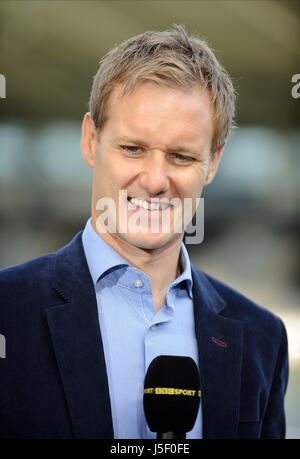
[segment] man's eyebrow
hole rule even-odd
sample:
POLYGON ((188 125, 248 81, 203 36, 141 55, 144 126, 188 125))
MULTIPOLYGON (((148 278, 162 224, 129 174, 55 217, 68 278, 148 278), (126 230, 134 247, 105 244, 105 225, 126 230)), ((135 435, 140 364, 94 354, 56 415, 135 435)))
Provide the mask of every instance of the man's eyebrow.
MULTIPOLYGON (((171 153, 178 152, 193 154, 197 155, 198 153, 199 155, 199 150, 195 148, 192 148, 187 146, 176 144, 178 145, 174 145, 171 147, 167 148, 167 152, 171 153)), ((115 140, 116 143, 121 143, 126 142, 144 146, 145 147, 149 147, 149 145, 144 141, 133 136, 129 136, 123 135, 125 136, 116 137, 115 140)))
POLYGON ((139 144, 144 146, 148 146, 147 143, 133 136, 129 136, 123 135, 125 136, 116 137, 115 140, 116 143, 120 143, 125 142, 139 144))
POLYGON ((180 153, 184 153, 197 155, 199 152, 196 148, 192 148, 187 146, 179 145, 175 145, 169 148, 168 147, 168 152, 171 153, 176 153, 176 152, 180 153))

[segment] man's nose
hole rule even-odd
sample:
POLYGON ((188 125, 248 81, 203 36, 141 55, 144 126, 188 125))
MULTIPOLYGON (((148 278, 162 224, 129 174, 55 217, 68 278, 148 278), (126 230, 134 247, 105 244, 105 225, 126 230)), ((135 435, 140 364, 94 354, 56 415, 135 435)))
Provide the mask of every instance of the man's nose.
POLYGON ((149 196, 155 196, 163 194, 168 190, 170 185, 169 170, 169 164, 168 164, 164 153, 156 151, 149 154, 145 160, 143 166, 143 170, 140 174, 140 184, 145 190, 149 196))

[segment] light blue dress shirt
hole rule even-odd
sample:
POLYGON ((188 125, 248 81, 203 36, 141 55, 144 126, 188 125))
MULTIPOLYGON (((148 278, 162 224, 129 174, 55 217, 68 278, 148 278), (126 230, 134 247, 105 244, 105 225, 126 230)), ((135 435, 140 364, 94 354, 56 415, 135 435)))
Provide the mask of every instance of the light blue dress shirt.
MULTIPOLYGON (((154 303, 150 277, 144 272, 131 265, 114 250, 94 229, 90 218, 83 232, 82 239, 85 254, 95 289, 108 378, 114 435, 118 439, 156 439, 156 434, 150 431, 147 425, 143 409, 143 392, 145 375, 151 361, 159 355, 167 355, 190 356, 198 364, 197 343, 195 333, 192 292, 192 280, 189 256, 183 243, 181 249, 181 265, 184 272, 168 287, 166 303, 157 312, 154 303)), ((201 406, 193 430, 187 434, 187 439, 202 438, 202 411, 201 406)))

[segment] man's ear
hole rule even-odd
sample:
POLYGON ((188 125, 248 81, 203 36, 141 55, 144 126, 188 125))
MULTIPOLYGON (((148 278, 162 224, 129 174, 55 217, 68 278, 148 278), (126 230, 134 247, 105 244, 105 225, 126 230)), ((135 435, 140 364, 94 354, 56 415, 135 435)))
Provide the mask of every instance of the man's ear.
POLYGON ((89 112, 87 112, 84 116, 82 124, 81 146, 83 157, 85 161, 90 167, 94 167, 95 155, 96 146, 97 138, 97 133, 95 125, 93 121, 89 112))
POLYGON ((207 176, 206 177, 205 186, 212 182, 212 181, 216 174, 220 163, 225 143, 219 147, 214 154, 210 162, 207 176))

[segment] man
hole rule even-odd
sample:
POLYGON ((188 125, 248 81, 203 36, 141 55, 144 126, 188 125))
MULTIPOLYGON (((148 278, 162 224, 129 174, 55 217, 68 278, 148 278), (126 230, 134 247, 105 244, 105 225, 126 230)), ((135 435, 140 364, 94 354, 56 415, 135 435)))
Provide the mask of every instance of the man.
POLYGON ((151 361, 158 355, 178 355, 192 357, 199 367, 202 386, 202 399, 195 425, 186 438, 283 438, 285 434, 284 395, 287 383, 287 347, 286 332, 281 320, 191 264, 182 239, 187 222, 196 211, 202 191, 214 178, 233 123, 234 111, 234 90, 230 79, 206 43, 195 37, 189 37, 181 25, 164 32, 148 32, 132 38, 113 49, 102 59, 92 87, 89 112, 85 115, 82 126, 82 148, 84 159, 93 170, 91 218, 83 231, 59 251, 1 272, 1 332, 7 339, 7 358, 1 360, 0 396, 0 433, 1 437, 50 438, 156 438, 147 426, 142 405, 144 376, 151 361), (185 217, 181 204, 190 199, 191 211, 185 217))

